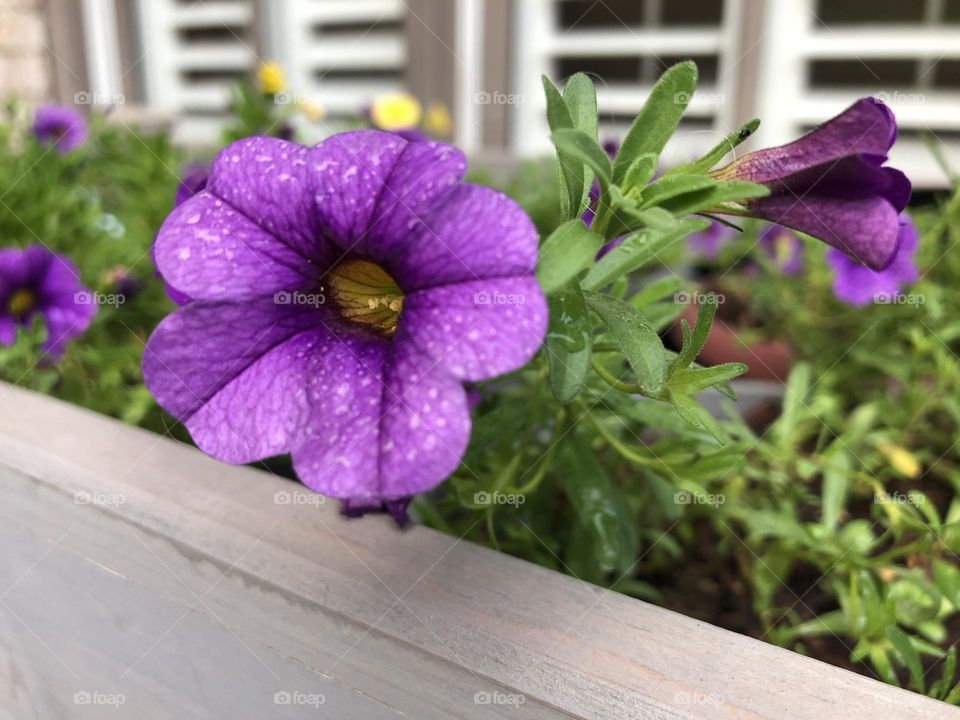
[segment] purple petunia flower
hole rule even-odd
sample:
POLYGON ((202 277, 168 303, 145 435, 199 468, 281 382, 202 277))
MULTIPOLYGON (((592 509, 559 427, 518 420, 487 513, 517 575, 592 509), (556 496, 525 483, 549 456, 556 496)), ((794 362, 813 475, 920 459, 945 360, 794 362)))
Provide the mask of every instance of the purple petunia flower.
POLYGON ((200 449, 223 461, 239 464, 290 451, 298 477, 309 487, 328 496, 351 500, 347 508, 376 507, 435 487, 457 467, 467 444, 471 423, 463 382, 481 381, 525 365, 541 346, 546 330, 546 303, 534 278, 538 236, 531 221, 513 200, 488 188, 461 183, 467 162, 459 150, 437 142, 410 143, 390 132, 363 130, 334 135, 311 149, 269 137, 248 138, 228 146, 215 158, 207 188, 174 210, 162 226, 156 244, 157 265, 168 282, 194 300, 162 321, 148 342, 143 361, 144 380, 160 404, 186 425, 200 449))
POLYGON ((862 307, 878 299, 887 299, 898 294, 903 285, 916 281, 918 277, 918 271, 914 261, 918 240, 918 234, 909 216, 903 216, 901 220, 897 253, 891 264, 881 272, 873 271, 852 261, 842 253, 831 248, 827 253, 827 263, 834 272, 833 290, 838 299, 852 306, 862 307))
POLYGON ((803 243, 797 234, 786 228, 776 225, 770 225, 760 233, 757 243, 759 247, 784 275, 792 276, 803 268, 803 243))
POLYGON ((45 321, 47 337, 42 347, 50 356, 59 357, 69 340, 83 333, 89 326, 97 310, 93 294, 80 283, 77 270, 70 261, 35 244, 25 249, 9 248, 0 250, 0 343, 10 346, 14 343, 18 326, 29 327, 38 315, 45 321))
POLYGON ((34 117, 33 134, 40 143, 52 143, 58 152, 65 153, 82 145, 87 137, 87 121, 81 113, 70 107, 54 105, 45 105, 38 108, 34 117))
POLYGON ((789 227, 816 237, 861 263, 875 270, 881 270, 891 263, 896 253, 899 215, 911 197, 911 183, 900 170, 882 166, 897 134, 895 118, 887 106, 873 98, 865 98, 793 143, 748 154, 710 174, 719 179, 741 179, 765 185, 772 191, 768 196, 747 201, 745 214, 789 227))
POLYGON ((209 171, 205 165, 194 164, 196 165, 188 165, 184 170, 186 171, 179 184, 174 199, 174 207, 178 206, 204 189, 205 189, 209 175, 209 171))
POLYGON ((712 221, 711 225, 704 230, 688 237, 687 241, 690 248, 704 257, 711 260, 715 259, 721 247, 733 237, 736 232, 733 228, 716 221, 712 221))

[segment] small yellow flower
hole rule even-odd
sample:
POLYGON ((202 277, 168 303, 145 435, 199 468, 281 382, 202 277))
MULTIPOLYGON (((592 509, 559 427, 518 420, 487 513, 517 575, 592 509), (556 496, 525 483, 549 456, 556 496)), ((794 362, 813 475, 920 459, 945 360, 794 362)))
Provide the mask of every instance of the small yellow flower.
POLYGON ((256 72, 257 85, 262 93, 266 94, 276 94, 285 92, 287 89, 286 79, 282 68, 279 63, 272 61, 261 63, 256 72))
POLYGON ((419 101, 411 95, 404 93, 398 93, 381 96, 375 100, 371 109, 371 118, 374 125, 383 130, 398 130, 416 127, 420 122, 422 111, 419 101))
POLYGON ((297 104, 298 108, 302 111, 309 121, 314 123, 319 122, 326 116, 325 108, 321 105, 308 100, 300 100, 297 104))
POLYGON ((922 470, 922 466, 916 456, 907 449, 901 446, 891 443, 882 442, 877 444, 877 449, 888 461, 895 470, 906 477, 914 479, 920 476, 922 470))
POLYGON ((426 111, 424 119, 424 129, 431 134, 440 137, 449 137, 452 131, 452 118, 445 104, 440 102, 436 102, 429 105, 426 111))

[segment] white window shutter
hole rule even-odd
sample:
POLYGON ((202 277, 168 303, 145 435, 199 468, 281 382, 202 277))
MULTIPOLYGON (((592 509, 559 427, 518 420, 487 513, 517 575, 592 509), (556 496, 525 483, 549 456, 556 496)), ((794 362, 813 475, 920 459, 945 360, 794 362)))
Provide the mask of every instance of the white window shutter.
POLYGON ((208 0, 204 2, 189 0, 140 0, 138 6, 144 57, 147 102, 151 107, 171 113, 174 119, 173 134, 174 141, 190 144, 215 143, 228 116, 231 86, 235 80, 250 72, 257 62, 252 36, 253 0, 208 0))
POLYGON ((928 132, 955 168, 960 168, 960 81, 942 75, 945 69, 960 67, 960 17, 947 18, 944 14, 947 5, 939 0, 917 0, 889 5, 893 16, 878 16, 878 6, 861 0, 830 0, 829 8, 814 0, 771 0, 766 6, 758 112, 762 122, 755 147, 784 143, 839 112, 859 97, 874 95, 885 101, 896 115, 900 129, 899 138, 891 153, 891 164, 903 170, 918 188, 944 187, 948 181, 920 137, 928 132))
POLYGON ((550 150, 540 75, 544 73, 558 83, 578 69, 595 75, 601 121, 600 139, 621 139, 646 98, 653 83, 668 63, 690 57, 700 61, 702 80, 685 116, 687 123, 667 150, 667 159, 686 161, 691 154, 714 145, 732 126, 736 119, 728 116, 733 104, 729 96, 738 55, 732 39, 741 7, 739 0, 718 0, 700 4, 701 8, 710 8, 710 16, 697 17, 697 7, 661 0, 592 3, 567 0, 527 0, 517 4, 515 83, 521 100, 514 117, 513 150, 524 155, 541 154, 550 150), (607 16, 591 21, 590 14, 602 7, 607 16), (675 13, 682 11, 683 17, 678 20, 675 13))

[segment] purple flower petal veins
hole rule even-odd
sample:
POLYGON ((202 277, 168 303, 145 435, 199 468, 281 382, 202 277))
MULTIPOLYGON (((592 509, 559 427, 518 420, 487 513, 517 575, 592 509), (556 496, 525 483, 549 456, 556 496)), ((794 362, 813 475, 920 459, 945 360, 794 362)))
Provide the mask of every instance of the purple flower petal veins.
POLYGON ((490 189, 461 183, 466 161, 457 149, 435 142, 410 143, 393 133, 367 130, 338 134, 311 149, 273 138, 248 138, 228 146, 215 158, 207 187, 170 213, 156 241, 156 262, 165 279, 194 300, 162 321, 147 344, 143 364, 145 381, 161 405, 186 424, 199 448, 221 460, 238 464, 289 451, 299 478, 313 490, 347 501, 345 513, 405 507, 405 500, 440 483, 458 467, 470 433, 469 407, 463 383, 483 380, 522 366, 538 351, 546 332, 546 303, 534 279, 538 236, 530 220, 512 200, 490 189))
POLYGON ((888 267, 881 271, 874 271, 855 262, 842 253, 832 248, 827 251, 827 263, 834 273, 833 290, 836 297, 846 304, 857 307, 861 307, 878 300, 888 301, 900 292, 904 286, 917 280, 919 274, 914 259, 918 243, 918 233, 909 217, 905 215, 900 220, 898 250, 895 257, 888 267))
POLYGON ((52 143, 58 152, 65 153, 82 145, 86 141, 88 129, 86 120, 82 114, 73 108, 56 105, 43 105, 37 109, 33 124, 33 134, 40 143, 48 144, 52 143))
MULTIPOLYGON (((179 183, 174 198, 174 208, 178 207, 197 194, 205 189, 209 178, 209 171, 206 166, 195 164, 184 167, 184 174, 179 183)), ((163 281, 165 293, 174 305, 181 306, 190 301, 190 296, 173 286, 163 278, 158 269, 154 274, 163 281)), ((156 267, 155 244, 150 248, 150 257, 156 267)))
POLYGON ((875 270, 881 270, 888 266, 896 255, 900 213, 909 201, 912 185, 901 171, 883 166, 897 133, 897 126, 891 110, 876 98, 864 98, 793 143, 748 154, 713 172, 718 179, 741 179, 765 185, 772 191, 768 196, 747 201, 745 214, 801 231, 825 242, 858 262, 875 270))
POLYGON ((94 294, 81 284, 76 267, 67 258, 55 254, 38 244, 23 249, 7 248, 0 250, 0 344, 11 346, 15 340, 17 326, 29 327, 37 316, 41 317, 46 327, 47 337, 41 348, 53 358, 58 358, 63 352, 68 342, 86 331, 97 312, 94 294))

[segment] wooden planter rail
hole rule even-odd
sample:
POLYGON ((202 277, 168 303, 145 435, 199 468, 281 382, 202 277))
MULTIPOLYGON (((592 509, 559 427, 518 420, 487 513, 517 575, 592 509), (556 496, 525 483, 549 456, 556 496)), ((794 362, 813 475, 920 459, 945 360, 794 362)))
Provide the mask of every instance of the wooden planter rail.
POLYGON ((384 517, 345 522, 334 505, 266 472, 220 464, 189 447, 58 401, 0 384, 0 718, 190 718, 207 719, 328 718, 343 720, 486 718, 748 718, 912 720, 960 717, 960 710, 424 528, 400 532, 384 517))

